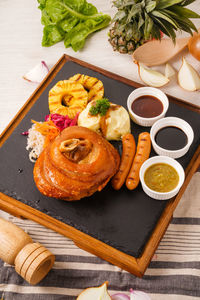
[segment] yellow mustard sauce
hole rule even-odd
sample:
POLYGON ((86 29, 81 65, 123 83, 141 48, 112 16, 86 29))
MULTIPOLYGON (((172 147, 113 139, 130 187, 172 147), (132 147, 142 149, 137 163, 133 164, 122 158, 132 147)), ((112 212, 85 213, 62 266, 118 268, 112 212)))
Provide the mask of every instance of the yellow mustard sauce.
POLYGON ((179 176, 176 170, 171 166, 167 164, 163 163, 156 163, 158 164, 154 164, 147 169, 144 175, 144 180, 146 185, 151 189, 158 192, 168 192, 174 189, 178 184, 179 180, 179 176))

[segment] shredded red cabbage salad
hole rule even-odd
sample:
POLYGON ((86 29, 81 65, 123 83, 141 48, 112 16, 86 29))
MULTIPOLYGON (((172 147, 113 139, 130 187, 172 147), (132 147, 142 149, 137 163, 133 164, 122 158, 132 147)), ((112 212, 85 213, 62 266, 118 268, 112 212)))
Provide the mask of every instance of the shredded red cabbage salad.
POLYGON ((29 132, 28 134, 28 131, 23 131, 25 132, 21 132, 21 135, 28 136, 29 132))
MULTIPOLYGON (((70 119, 67 115, 65 116, 58 114, 50 114, 45 116, 45 122, 46 122, 50 120, 54 123, 57 128, 61 131, 66 128, 71 126, 75 126, 77 125, 79 113, 78 112, 74 118, 75 119, 70 119)), ((29 132, 27 131, 23 131, 25 132, 21 132, 21 135, 28 136, 29 132)))
POLYGON ((78 117, 79 113, 78 112, 74 118, 75 119, 70 119, 67 115, 65 116, 58 114, 50 114, 45 116, 45 121, 49 121, 49 119, 54 123, 57 128, 61 131, 66 128, 68 127, 77 125, 78 117))

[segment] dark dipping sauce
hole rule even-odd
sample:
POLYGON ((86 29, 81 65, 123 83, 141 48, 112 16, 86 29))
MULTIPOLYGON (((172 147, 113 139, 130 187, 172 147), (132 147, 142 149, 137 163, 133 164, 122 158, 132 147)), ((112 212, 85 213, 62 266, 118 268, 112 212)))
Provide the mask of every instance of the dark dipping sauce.
POLYGON ((132 111, 137 115, 144 118, 151 118, 155 117, 159 115, 163 112, 163 105, 161 101, 157 98, 153 96, 149 95, 144 95, 139 97, 135 100, 134 100, 131 106, 132 111))
POLYGON ((155 138, 156 143, 162 148, 166 149, 167 150, 178 150, 185 147, 188 141, 187 135, 179 128, 174 126, 168 126, 161 129, 156 133, 155 138))

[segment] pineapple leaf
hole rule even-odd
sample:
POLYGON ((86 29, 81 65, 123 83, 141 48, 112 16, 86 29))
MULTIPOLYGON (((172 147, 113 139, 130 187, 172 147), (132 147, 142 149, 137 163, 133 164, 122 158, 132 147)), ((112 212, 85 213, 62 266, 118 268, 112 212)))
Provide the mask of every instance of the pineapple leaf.
POLYGON ((176 35, 173 28, 169 23, 164 20, 161 21, 159 18, 155 18, 156 21, 159 26, 159 27, 161 31, 172 39, 173 43, 175 43, 176 37, 176 35))
POLYGON ((193 11, 189 9, 176 5, 172 6, 174 7, 168 8, 170 9, 174 12, 179 16, 181 16, 187 18, 200 18, 200 15, 193 11))
POLYGON ((158 5, 157 3, 156 9, 164 9, 174 5, 177 4, 181 3, 183 0, 158 0, 158 5))
POLYGON ((129 23, 126 27, 126 36, 125 37, 127 41, 130 41, 132 39, 133 33, 131 23, 129 23))
POLYGON ((117 1, 113 1, 113 5, 117 8, 121 7, 122 2, 121 4, 121 2, 123 1, 119 0, 115 0, 117 1))
POLYGON ((151 13, 151 14, 156 17, 160 19, 160 18, 163 19, 169 23, 174 26, 175 29, 179 29, 178 28, 176 24, 173 20, 174 19, 170 18, 167 14, 166 15, 163 11, 159 10, 160 11, 156 10, 151 13))
POLYGON ((126 18, 126 12, 123 10, 119 10, 115 15, 113 19, 113 21, 117 21, 117 20, 121 21, 125 16, 126 18))
POLYGON ((141 36, 140 30, 138 30, 138 25, 136 21, 134 21, 132 25, 132 36, 133 36, 135 41, 138 42, 140 40, 141 36))
POLYGON ((161 32, 159 27, 154 23, 151 33, 151 37, 156 39, 157 40, 161 40, 161 32))
POLYGON ((125 21, 123 24, 122 22, 120 23, 119 24, 116 29, 116 34, 120 36, 121 36, 124 30, 125 30, 126 25, 125 21))
POLYGON ((145 5, 145 0, 135 0, 135 3, 141 3, 144 8, 145 5))
POLYGON ((186 6, 196 1, 197 0, 184 0, 183 2, 182 0, 181 6, 186 6))
POLYGON ((118 7, 118 8, 123 9, 128 6, 137 5, 135 4, 142 4, 140 3, 141 2, 137 3, 137 1, 131 0, 123 0, 125 1, 121 1, 121 5, 119 6, 118 7))
POLYGON ((166 12, 172 16, 175 23, 176 20, 178 26, 180 30, 184 30, 186 32, 190 33, 192 36, 192 31, 188 25, 185 20, 185 18, 183 18, 176 14, 170 10, 166 10, 166 12))
POLYGON ((154 10, 157 4, 157 2, 155 1, 150 0, 146 0, 146 4, 145 9, 147 13, 148 13, 154 10))
POLYGON ((146 12, 145 15, 145 21, 144 32, 144 36, 145 40, 148 40, 149 39, 151 35, 151 31, 153 26, 153 21, 146 12))
POLYGON ((188 18, 182 18, 182 23, 186 25, 189 29, 193 29, 194 31, 198 32, 198 31, 195 25, 194 26, 194 22, 193 24, 188 18))
POLYGON ((173 20, 173 21, 176 25, 177 29, 176 27, 176 30, 180 28, 179 22, 177 20, 177 15, 171 11, 167 9, 165 9, 161 12, 164 14, 169 17, 169 18, 173 20))
POLYGON ((113 0, 113 5, 117 8, 119 9, 122 5, 123 1, 124 0, 115 0, 114 2, 113 0))
POLYGON ((127 22, 131 22, 131 19, 135 17, 138 13, 142 13, 142 8, 140 3, 137 4, 133 5, 132 5, 131 9, 129 11, 127 19, 127 22))
POLYGON ((186 23, 180 22, 181 30, 185 30, 183 31, 190 33, 188 34, 193 35, 193 33, 191 29, 189 29, 191 28, 187 26, 189 25, 184 24, 186 23))
POLYGON ((138 30, 142 27, 145 22, 145 21, 141 13, 139 15, 138 28, 138 30))
MULTIPOLYGON (((182 14, 179 13, 179 6, 177 11, 177 8, 173 7, 174 8, 170 8, 169 11, 171 11, 175 13, 174 18, 176 18, 176 19, 180 24, 184 24, 190 29, 192 29, 197 32, 198 31, 196 27, 193 22, 182 14)), ((181 26, 180 29, 182 29, 181 26)))

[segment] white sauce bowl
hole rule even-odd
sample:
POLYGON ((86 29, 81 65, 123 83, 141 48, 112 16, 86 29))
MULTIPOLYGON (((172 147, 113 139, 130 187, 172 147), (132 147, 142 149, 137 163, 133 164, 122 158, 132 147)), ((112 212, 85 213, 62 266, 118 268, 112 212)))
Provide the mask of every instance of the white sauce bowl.
POLYGON ((154 156, 145 161, 142 166, 141 166, 139 175, 141 184, 144 191, 147 195, 156 200, 166 200, 171 198, 175 196, 179 191, 184 182, 185 177, 185 173, 183 168, 180 163, 179 163, 175 160, 169 157, 165 156, 154 156), (177 172, 179 176, 179 181, 176 187, 172 190, 168 192, 163 192, 165 193, 158 192, 151 189, 147 186, 144 180, 144 175, 147 169, 151 166, 158 163, 164 163, 169 165, 173 167, 177 172))
POLYGON ((156 121, 164 117, 168 109, 169 105, 169 101, 167 96, 160 90, 156 88, 150 87, 142 87, 134 90, 129 96, 127 100, 127 105, 130 116, 133 121, 137 124, 142 126, 149 127, 153 125, 156 121), (160 115, 157 116, 152 118, 145 118, 141 117, 134 113, 131 107, 133 102, 138 98, 142 96, 149 96, 147 95, 152 96, 158 99, 162 102, 163 106, 163 110, 160 115))
POLYGON ((168 156, 172 158, 178 158, 186 154, 190 147, 193 141, 194 137, 194 133, 192 128, 187 122, 180 118, 174 117, 166 117, 165 119, 159 120, 155 123, 153 125, 150 132, 151 141, 155 152, 160 155, 164 155, 168 156), (183 131, 186 135, 188 140, 186 145, 182 148, 177 150, 168 150, 161 147, 156 143, 155 138, 156 135, 159 130, 166 127, 168 127, 171 126, 177 127, 183 131))

